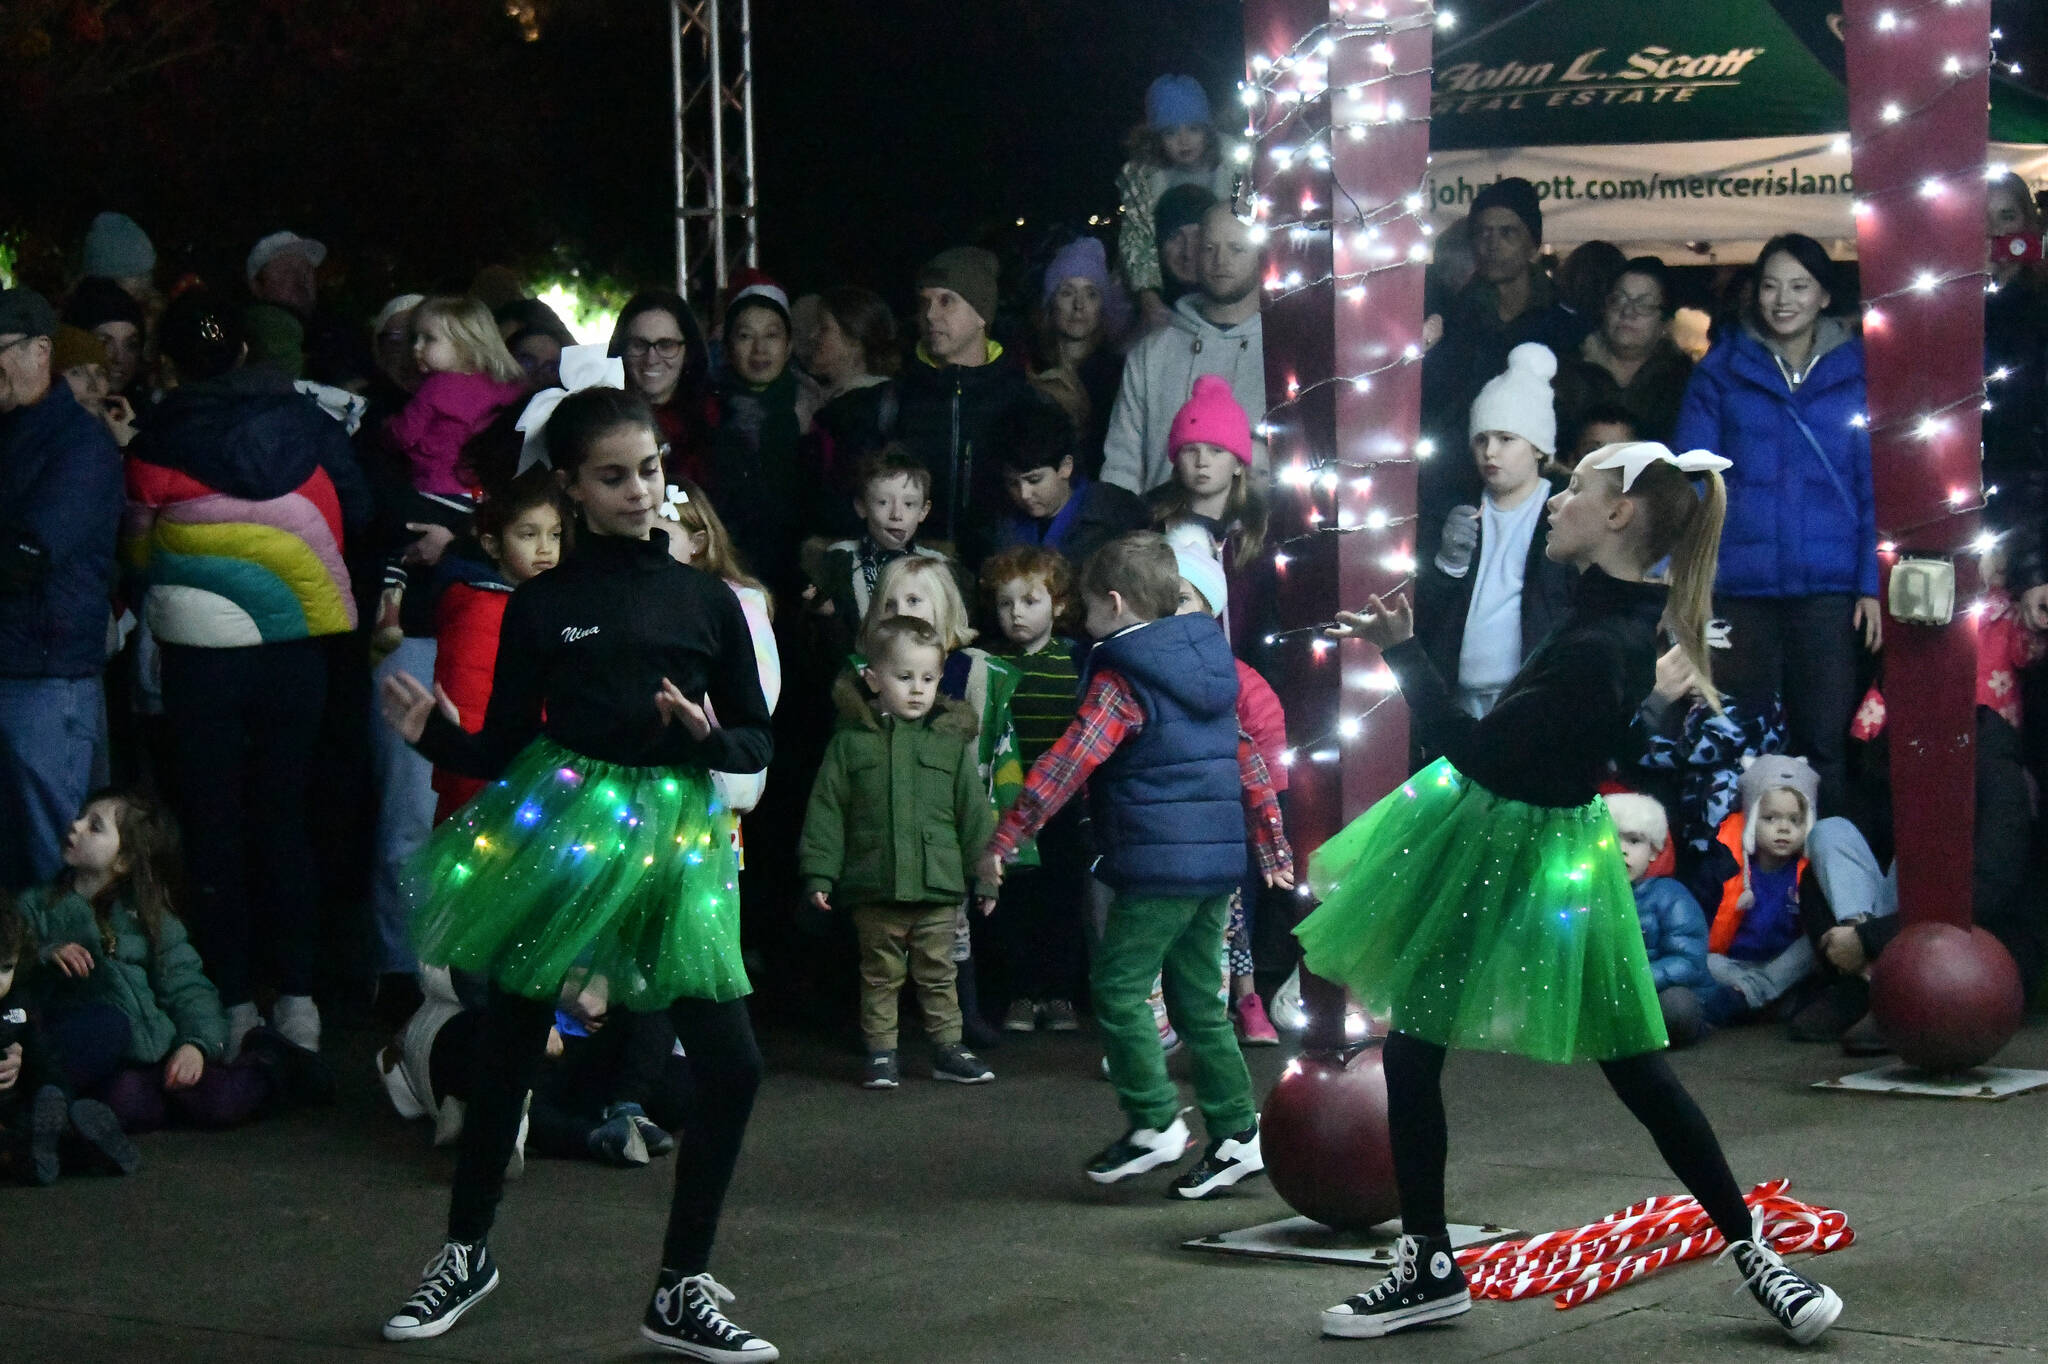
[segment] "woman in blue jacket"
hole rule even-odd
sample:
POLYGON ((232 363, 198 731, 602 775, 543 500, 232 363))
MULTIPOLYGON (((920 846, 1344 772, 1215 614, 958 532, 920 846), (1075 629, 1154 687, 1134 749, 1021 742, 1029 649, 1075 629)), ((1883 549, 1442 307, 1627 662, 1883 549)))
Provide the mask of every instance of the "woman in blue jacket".
POLYGON ((1845 791, 1847 731, 1857 702, 1857 645, 1877 651, 1882 632, 1862 342, 1841 319, 1827 315, 1834 301, 1834 269, 1817 241, 1787 233, 1768 241, 1759 259, 1756 297, 1739 329, 1719 342, 1696 369, 1687 388, 1672 445, 1678 449, 1705 448, 1734 461, 1726 474, 1728 508, 1715 589, 1716 604, 1730 627, 1729 655, 1719 667, 1725 689, 1747 700, 1782 695, 1790 719, 1789 751, 1807 755, 1820 774, 1822 811, 1840 810, 1845 791))

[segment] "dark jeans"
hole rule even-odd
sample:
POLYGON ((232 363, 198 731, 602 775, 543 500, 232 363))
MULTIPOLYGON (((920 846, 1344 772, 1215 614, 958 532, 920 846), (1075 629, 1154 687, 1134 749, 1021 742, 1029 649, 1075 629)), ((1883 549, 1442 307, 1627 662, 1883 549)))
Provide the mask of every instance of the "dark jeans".
POLYGON ((307 828, 312 758, 321 727, 327 672, 323 641, 311 639, 229 648, 162 645, 162 691, 172 734, 173 762, 172 803, 181 825, 190 892, 188 918, 196 945, 226 1007, 251 998, 253 945, 259 909, 273 948, 277 987, 283 995, 311 993, 319 929, 316 866, 307 828))
POLYGON ((71 1092, 84 1095, 108 1081, 121 1069, 132 1037, 130 1019, 115 1007, 102 1003, 90 1003, 51 1012, 46 1020, 46 1034, 55 1051, 57 1063, 71 1092))
POLYGON ((1070 802, 1044 827, 1037 840, 1042 865, 1034 868, 1020 867, 1008 870, 999 904, 986 926, 987 952, 977 947, 980 968, 1003 987, 1002 998, 1033 1000, 1061 999, 1072 1002, 1079 998, 1087 973, 1084 903, 1089 855, 1080 802, 1070 802))
POLYGON ((1858 685, 1861 641, 1851 622, 1857 598, 1846 593, 1790 598, 1719 598, 1714 605, 1731 630, 1726 660, 1717 660, 1715 681, 1722 691, 1756 704, 1775 694, 1783 698, 1789 722, 1787 752, 1806 758, 1820 775, 1820 807, 1815 816, 1848 815, 1848 731, 1860 700, 1858 685))
MULTIPOLYGON (((677 1144, 674 1190, 662 1265, 686 1277, 706 1271, 719 1217, 763 1070, 744 999, 722 1003, 680 998, 669 1007, 668 1017, 687 1054, 694 1099, 677 1144)), ((448 1229, 450 1240, 482 1241, 493 1223, 526 1094, 534 1087, 555 1011, 553 999, 537 1001, 492 986, 477 1049, 474 1080, 459 1147, 448 1229)))

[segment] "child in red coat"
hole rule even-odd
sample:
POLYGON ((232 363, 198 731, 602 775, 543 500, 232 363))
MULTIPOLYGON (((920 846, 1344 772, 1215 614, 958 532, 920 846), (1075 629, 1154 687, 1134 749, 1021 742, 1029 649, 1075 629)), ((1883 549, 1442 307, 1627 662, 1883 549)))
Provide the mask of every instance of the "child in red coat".
MULTIPOLYGON (((480 504, 474 517, 477 541, 490 564, 455 558, 443 561, 453 580, 441 594, 437 608, 437 649, 434 672, 435 686, 453 702, 465 730, 480 731, 490 697, 502 618, 513 591, 521 584, 558 564, 569 532, 562 497, 552 472, 544 466, 532 469, 480 504)), ((439 797, 434 820, 439 823, 468 801, 483 783, 437 767, 431 780, 439 797)))
MULTIPOLYGON (((1226 965, 1233 1016, 1242 1045, 1278 1045, 1279 1038, 1256 991, 1251 936, 1252 910, 1263 886, 1251 878, 1249 857, 1247 880, 1233 900, 1226 931, 1226 965)), ((1281 702, 1265 679, 1240 657, 1235 661, 1239 682, 1237 712, 1239 724, 1265 762, 1276 796, 1281 798, 1284 822, 1284 794, 1288 785, 1286 720, 1281 702)), ((1198 539, 1185 525, 1167 533, 1183 577, 1178 614, 1206 614, 1222 617, 1228 608, 1228 587, 1223 563, 1213 555, 1205 532, 1198 539)))

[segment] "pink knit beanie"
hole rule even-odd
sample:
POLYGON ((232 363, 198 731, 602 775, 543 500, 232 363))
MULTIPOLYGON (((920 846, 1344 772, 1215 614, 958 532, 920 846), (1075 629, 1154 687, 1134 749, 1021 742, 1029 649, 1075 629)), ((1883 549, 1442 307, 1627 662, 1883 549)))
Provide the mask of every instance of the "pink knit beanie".
POLYGON ((1168 458, 1176 456, 1182 447, 1197 442, 1211 444, 1227 450, 1248 466, 1252 463, 1252 437, 1249 418, 1235 399, 1228 381, 1218 375, 1202 375, 1194 380, 1191 397, 1179 410, 1171 424, 1168 440, 1168 458))

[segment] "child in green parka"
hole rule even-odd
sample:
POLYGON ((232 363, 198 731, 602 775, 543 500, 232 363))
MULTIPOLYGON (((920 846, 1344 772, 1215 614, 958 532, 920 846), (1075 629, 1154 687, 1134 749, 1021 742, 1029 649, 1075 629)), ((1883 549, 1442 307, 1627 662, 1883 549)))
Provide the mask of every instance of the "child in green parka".
MULTIPOLYGON (((808 898, 820 910, 849 907, 860 943, 862 986, 861 1022, 869 1053, 863 1084, 872 1090, 897 1088, 897 1000, 907 972, 914 979, 934 1049, 933 1078, 964 1084, 986 1083, 994 1074, 961 1043, 962 1023, 953 952, 955 919, 970 889, 969 870, 996 821, 978 765, 976 717, 962 704, 939 695, 946 654, 940 634, 924 619, 896 615, 873 623, 864 634, 861 678, 873 700, 851 685, 834 689, 840 720, 814 784, 798 856, 808 898)), ((974 886, 974 894, 985 911, 994 904, 994 887, 974 886)))
POLYGON ((226 1127, 247 1120, 275 1098, 325 1098, 333 1083, 319 1059, 262 1027, 248 1034, 239 1057, 226 1056, 227 1020, 219 998, 167 894, 176 841, 165 816, 151 801, 137 794, 106 790, 92 796, 72 826, 63 853, 65 870, 53 885, 25 892, 18 902, 53 979, 48 995, 49 1026, 63 1047, 70 1079, 77 1090, 105 1101, 129 1133, 161 1127, 170 1112, 197 1126, 226 1127))

